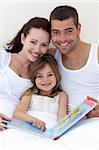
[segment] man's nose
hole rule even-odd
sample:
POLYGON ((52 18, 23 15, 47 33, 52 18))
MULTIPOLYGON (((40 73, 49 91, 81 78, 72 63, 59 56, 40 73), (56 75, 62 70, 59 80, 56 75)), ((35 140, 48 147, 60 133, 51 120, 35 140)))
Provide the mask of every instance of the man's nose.
POLYGON ((61 32, 58 37, 58 40, 64 42, 66 40, 66 36, 64 32, 61 32))

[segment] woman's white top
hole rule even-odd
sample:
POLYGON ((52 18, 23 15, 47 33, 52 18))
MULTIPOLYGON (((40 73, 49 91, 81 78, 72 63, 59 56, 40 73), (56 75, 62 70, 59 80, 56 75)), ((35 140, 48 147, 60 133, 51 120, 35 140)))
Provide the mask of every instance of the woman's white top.
POLYGON ((13 108, 12 107, 17 105, 18 101, 19 101, 20 97, 26 89, 27 90, 30 86, 31 88, 32 84, 30 80, 28 79, 23 78, 17 75, 9 66, 9 65, 11 61, 11 53, 8 53, 4 50, 0 50, 0 113, 6 113, 6 114, 11 110, 12 112, 13 108), (6 107, 10 106, 9 107, 9 108, 6 107))
POLYGON ((63 89, 63 90, 67 92, 69 97, 69 102, 68 107, 70 112, 77 104, 78 104, 85 99, 86 99, 87 96, 91 96, 97 99, 99 99, 99 71, 98 54, 98 45, 96 44, 92 44, 91 47, 89 55, 87 62, 83 68, 76 70, 72 70, 65 68, 62 62, 62 59, 61 54, 58 49, 55 56, 58 61, 61 74, 62 78, 61 84, 63 89))

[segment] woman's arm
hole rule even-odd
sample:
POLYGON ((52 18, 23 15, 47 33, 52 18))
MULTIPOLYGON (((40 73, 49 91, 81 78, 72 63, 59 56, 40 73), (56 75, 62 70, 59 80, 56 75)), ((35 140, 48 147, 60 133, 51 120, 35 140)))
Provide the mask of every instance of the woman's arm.
POLYGON ((67 110, 68 104, 68 98, 67 94, 63 91, 59 93, 59 103, 58 114, 58 118, 57 116, 58 120, 58 121, 64 117, 67 113, 68 108, 67 110))

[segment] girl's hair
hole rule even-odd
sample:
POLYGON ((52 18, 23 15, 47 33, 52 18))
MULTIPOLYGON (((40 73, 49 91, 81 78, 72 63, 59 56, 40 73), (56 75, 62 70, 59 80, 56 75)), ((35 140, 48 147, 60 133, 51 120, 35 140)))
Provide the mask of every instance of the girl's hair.
POLYGON ((23 32, 25 37, 28 35, 31 28, 43 29, 44 31, 48 32, 50 37, 51 37, 51 27, 50 23, 46 18, 36 17, 31 19, 27 22, 27 23, 23 25, 23 26, 19 32, 17 34, 12 40, 11 42, 6 44, 7 48, 5 46, 5 48, 7 52, 16 53, 20 52, 22 50, 23 44, 21 42, 21 35, 23 32))
POLYGON ((36 94, 39 94, 39 90, 36 86, 35 81, 38 71, 44 68, 45 65, 48 64, 50 66, 54 73, 56 78, 56 84, 54 88, 53 88, 51 93, 50 96, 51 97, 55 96, 59 93, 58 92, 62 90, 60 85, 61 77, 59 71, 58 63, 57 62, 55 58, 50 54, 44 54, 44 55, 37 60, 37 61, 32 63, 29 67, 29 72, 30 78, 33 84, 33 88, 31 88, 32 92, 36 94))

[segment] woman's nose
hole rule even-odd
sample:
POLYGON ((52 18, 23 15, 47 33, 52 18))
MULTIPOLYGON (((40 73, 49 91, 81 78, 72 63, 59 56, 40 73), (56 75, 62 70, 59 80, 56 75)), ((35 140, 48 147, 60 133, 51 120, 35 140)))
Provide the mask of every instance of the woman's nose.
POLYGON ((38 52, 38 54, 41 50, 41 46, 39 45, 38 44, 35 48, 35 52, 38 52))

